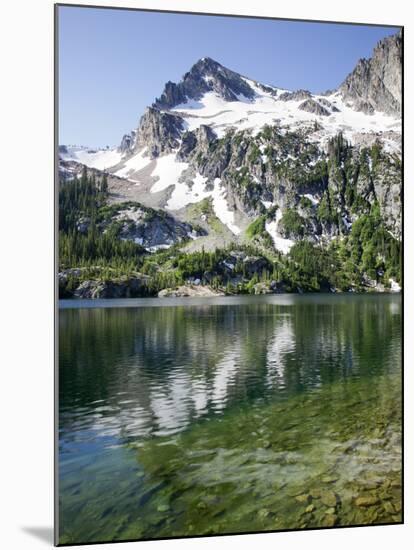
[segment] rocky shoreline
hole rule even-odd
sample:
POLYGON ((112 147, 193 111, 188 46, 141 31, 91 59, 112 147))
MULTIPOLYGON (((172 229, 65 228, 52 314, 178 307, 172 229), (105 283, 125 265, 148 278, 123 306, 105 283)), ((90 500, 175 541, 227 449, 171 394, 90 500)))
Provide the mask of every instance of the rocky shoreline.
MULTIPOLYGON (((157 297, 161 298, 178 297, 194 298, 227 296, 245 294, 234 290, 230 291, 223 287, 214 288, 209 285, 191 282, 173 287, 163 289, 157 292, 148 287, 152 279, 148 276, 140 274, 140 276, 128 277, 112 280, 89 279, 76 283, 75 288, 70 291, 60 292, 60 298, 67 299, 112 299, 157 297)), ((309 293, 304 291, 299 287, 294 291, 288 291, 283 282, 269 281, 267 282, 258 282, 251 287, 249 295, 266 295, 292 293, 303 294, 309 293)), ((396 284, 392 284, 389 289, 380 284, 368 285, 363 292, 370 293, 399 293, 402 289, 396 284)), ((64 285, 67 279, 67 273, 62 271, 59 275, 59 286, 64 285)), ((337 289, 326 289, 325 293, 344 293, 337 289)))

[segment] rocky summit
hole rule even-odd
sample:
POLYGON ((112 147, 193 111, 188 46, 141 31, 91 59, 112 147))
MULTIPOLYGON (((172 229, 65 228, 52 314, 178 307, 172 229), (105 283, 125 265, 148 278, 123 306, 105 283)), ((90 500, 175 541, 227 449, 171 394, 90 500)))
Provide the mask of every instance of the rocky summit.
POLYGON ((340 91, 345 100, 352 101, 357 109, 365 112, 372 113, 379 111, 389 114, 399 116, 401 112, 402 84, 402 37, 401 33, 382 39, 375 48, 371 59, 361 59, 352 73, 348 76, 340 87, 340 91))
POLYGON ((254 90, 242 76, 235 72, 223 66, 211 58, 206 57, 201 59, 193 65, 190 71, 185 74, 181 82, 176 84, 169 81, 166 85, 161 97, 156 100, 153 106, 161 109, 166 108, 172 108, 182 103, 186 103, 190 100, 201 100, 206 93, 214 93, 225 101, 238 101, 241 96, 248 99, 253 99, 255 95, 254 90))
MULTIPOLYGON (((97 186, 94 214, 79 207, 73 221, 75 229, 85 235, 91 228, 104 238, 113 235, 123 243, 133 242, 152 258, 154 274, 167 271, 177 276, 167 283, 187 284, 192 277, 211 285, 214 278, 217 292, 228 284, 232 290, 262 288, 323 290, 400 289, 401 189, 402 36, 399 32, 380 40, 369 59, 360 59, 338 89, 318 94, 305 90, 287 90, 282 87, 262 83, 236 72, 207 57, 196 62, 178 83, 167 82, 162 92, 141 116, 138 127, 122 138, 119 147, 100 149, 63 145, 59 148, 61 187, 76 185, 81 179, 97 186), (265 273, 247 274, 238 268, 230 275, 219 266, 230 249, 261 255, 269 265, 265 273), (228 251, 215 264, 198 269, 182 269, 172 255, 215 254, 218 249, 228 251), (154 258, 168 248, 171 252, 168 266, 154 258), (311 267, 309 257, 319 258, 320 265, 311 267), (343 278, 339 281, 331 274, 333 270, 343 278)), ((74 269, 73 259, 63 267, 74 269)))

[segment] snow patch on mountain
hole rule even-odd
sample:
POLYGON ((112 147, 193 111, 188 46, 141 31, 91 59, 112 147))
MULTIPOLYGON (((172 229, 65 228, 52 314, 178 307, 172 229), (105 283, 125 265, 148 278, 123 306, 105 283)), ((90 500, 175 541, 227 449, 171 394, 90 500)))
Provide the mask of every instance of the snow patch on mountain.
POLYGON ((173 185, 172 193, 165 207, 169 210, 178 210, 190 204, 199 202, 205 198, 212 197, 212 204, 214 212, 219 220, 230 229, 233 234, 237 235, 241 233, 241 229, 235 224, 235 213, 229 208, 227 200, 227 192, 220 179, 215 177, 213 189, 206 189, 207 178, 199 174, 196 175, 191 184, 186 181, 180 181, 182 174, 188 167, 188 163, 176 161, 174 153, 157 159, 155 168, 151 175, 158 178, 151 188, 151 193, 156 193, 164 190, 173 185))
POLYGON ((229 210, 227 199, 227 192, 225 188, 221 185, 221 178, 215 178, 214 183, 214 188, 212 193, 213 201, 213 208, 216 215, 220 221, 228 227, 233 234, 237 235, 241 233, 241 229, 234 223, 234 211, 229 210))
POLYGON ((279 96, 283 93, 287 92, 287 90, 273 86, 268 84, 262 85, 267 89, 271 90, 270 92, 264 92, 264 88, 259 85, 259 83, 248 78, 241 76, 242 80, 246 82, 252 89, 255 93, 255 96, 258 97, 262 96, 264 93, 267 95, 272 96, 274 95, 275 97, 279 96))
POLYGON ((166 208, 170 210, 177 210, 189 204, 196 203, 212 195, 211 191, 206 191, 205 185, 207 178, 197 174, 190 186, 187 182, 176 182, 175 187, 169 200, 166 205, 166 208))
POLYGON ((146 149, 144 149, 134 155, 123 162, 123 166, 113 174, 117 176, 123 178, 128 178, 130 175, 130 179, 134 181, 138 181, 134 178, 133 173, 138 171, 147 166, 151 162, 150 158, 144 156, 146 153, 146 149))
POLYGON ((122 154, 117 148, 97 149, 92 149, 87 147, 77 146, 66 146, 65 151, 61 151, 60 154, 61 159, 68 161, 72 160, 85 165, 88 167, 100 170, 108 170, 118 164, 122 158, 122 154))
POLYGON ((282 217, 282 212, 279 208, 276 212, 275 220, 265 222, 265 228, 271 237, 273 241, 274 245, 276 249, 284 254, 288 254, 291 248, 295 243, 293 240, 284 238, 279 235, 278 230, 278 224, 282 217))
POLYGON ((167 174, 162 172, 167 170, 167 162, 160 171, 158 165, 161 159, 157 159, 157 168, 152 175, 157 175, 162 173, 162 178, 152 186, 151 192, 155 192, 163 190, 174 184, 174 188, 165 208, 169 210, 178 210, 190 204, 197 203, 206 198, 212 198, 212 205, 214 213, 221 222, 228 227, 233 234, 237 235, 241 233, 241 229, 235 224, 235 213, 229 208, 227 200, 227 192, 218 177, 214 181, 214 186, 212 190, 206 188, 207 178, 199 174, 196 175, 191 184, 182 181, 178 181, 182 170, 186 168, 186 163, 175 163, 182 166, 177 167, 174 175, 171 171, 167 174))
POLYGON ((309 193, 305 193, 307 194, 302 195, 307 198, 311 201, 314 206, 317 206, 319 204, 320 200, 315 196, 309 193))
POLYGON ((178 180, 184 170, 188 167, 188 163, 176 161, 175 154, 171 154, 157 158, 155 169, 154 169, 151 176, 158 177, 158 179, 151 188, 151 193, 154 193, 162 191, 166 189, 170 186, 175 186, 178 184, 178 180))

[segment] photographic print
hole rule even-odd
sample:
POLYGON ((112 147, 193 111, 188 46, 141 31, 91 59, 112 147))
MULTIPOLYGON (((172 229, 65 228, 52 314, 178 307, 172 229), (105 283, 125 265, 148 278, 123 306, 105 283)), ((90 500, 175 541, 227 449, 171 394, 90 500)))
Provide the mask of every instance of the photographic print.
POLYGON ((56 376, 56 544, 63 545, 402 523, 402 81, 403 31, 402 27, 91 7, 56 5, 56 160, 58 332, 56 376))

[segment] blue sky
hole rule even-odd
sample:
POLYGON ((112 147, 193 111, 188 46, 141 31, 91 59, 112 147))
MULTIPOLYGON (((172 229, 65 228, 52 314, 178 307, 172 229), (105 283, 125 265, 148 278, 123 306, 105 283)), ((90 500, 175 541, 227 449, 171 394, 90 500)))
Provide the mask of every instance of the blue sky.
POLYGON ((59 140, 61 144, 80 144, 100 147, 119 144, 123 134, 135 128, 142 113, 162 92, 165 82, 169 80, 177 82, 199 58, 207 56, 240 73, 262 82, 293 90, 302 88, 317 92, 337 87, 354 67, 359 58, 370 56, 373 48, 380 38, 396 32, 396 28, 221 17, 72 7, 59 7, 59 140))

